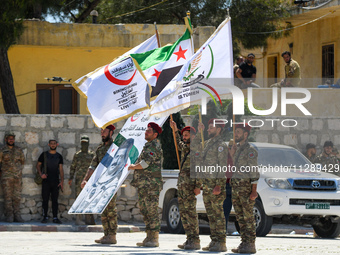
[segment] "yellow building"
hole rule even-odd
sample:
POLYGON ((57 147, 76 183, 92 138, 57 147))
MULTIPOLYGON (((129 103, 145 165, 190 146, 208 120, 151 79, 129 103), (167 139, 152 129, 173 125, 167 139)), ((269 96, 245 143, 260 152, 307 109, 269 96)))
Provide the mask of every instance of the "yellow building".
MULTIPOLYGON (((140 24, 121 24, 113 25, 91 24, 73 24, 53 23, 37 21, 24 21, 25 29, 18 43, 9 49, 8 54, 11 68, 20 112, 26 114, 42 113, 47 114, 88 114, 86 107, 86 99, 82 98, 71 86, 72 82, 95 69, 111 62, 115 58, 154 35, 155 31, 154 25, 140 24), (64 78, 61 82, 58 77, 64 78)), ((158 25, 160 36, 160 41, 162 45, 175 42, 185 31, 185 25, 158 25)), ((195 46, 198 47, 204 43, 214 31, 214 27, 198 27, 194 37, 195 46)), ((0 113, 5 113, 1 102, 0 107, 0 113)))
MULTIPOLYGON (((281 80, 284 76, 284 67, 285 63, 280 54, 285 51, 290 51, 293 59, 299 63, 301 70, 301 75, 302 79, 300 87, 311 88, 317 88, 318 85, 324 84, 326 80, 330 80, 333 85, 340 77, 340 1, 310 1, 311 5, 306 7, 298 6, 293 9, 291 17, 285 21, 290 22, 294 27, 289 37, 283 38, 278 40, 268 39, 268 46, 254 51, 256 58, 255 65, 257 69, 257 83, 262 87, 268 87, 272 84, 281 80), (318 7, 314 4, 318 2, 318 7)), ((253 50, 244 50, 241 55, 246 55, 253 50)))

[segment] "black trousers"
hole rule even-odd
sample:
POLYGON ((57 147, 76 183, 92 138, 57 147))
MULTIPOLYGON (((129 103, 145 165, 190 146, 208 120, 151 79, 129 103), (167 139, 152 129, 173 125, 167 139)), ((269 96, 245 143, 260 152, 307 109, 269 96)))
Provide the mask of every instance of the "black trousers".
POLYGON ((59 182, 50 182, 46 180, 44 180, 42 184, 42 197, 43 201, 42 205, 43 211, 43 217, 47 217, 48 213, 48 205, 49 199, 51 196, 52 206, 52 211, 54 219, 58 214, 58 202, 59 188, 58 186, 59 182))

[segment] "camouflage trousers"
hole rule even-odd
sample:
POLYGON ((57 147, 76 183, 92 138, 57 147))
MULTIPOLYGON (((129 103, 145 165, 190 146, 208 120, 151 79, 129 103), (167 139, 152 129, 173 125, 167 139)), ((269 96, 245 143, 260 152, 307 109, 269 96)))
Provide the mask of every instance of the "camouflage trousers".
POLYGON ((232 189, 232 203, 234 207, 236 218, 240 227, 240 233, 242 242, 253 243, 255 242, 256 234, 256 229, 255 220, 253 212, 253 208, 256 200, 251 200, 249 199, 251 191, 252 190, 250 180, 242 179, 231 179, 232 189))
POLYGON ((196 197, 194 193, 195 186, 190 184, 190 177, 185 177, 179 176, 178 183, 178 200, 180 215, 185 232, 187 236, 187 240, 199 241, 199 229, 198 216, 196 212, 196 197))
POLYGON ((21 196, 22 182, 21 178, 2 178, 1 180, 1 184, 3 192, 4 200, 4 212, 6 216, 7 217, 18 214, 20 214, 20 206, 21 196))
POLYGON ((225 188, 225 184, 221 188, 221 193, 218 195, 214 195, 213 192, 214 187, 209 187, 203 184, 203 199, 206 211, 209 221, 210 229, 211 233, 210 237, 212 241, 219 242, 226 242, 226 227, 223 207, 223 203, 226 197, 225 188))
POLYGON ((105 209, 101 215, 102 224, 104 232, 104 235, 116 235, 117 231, 117 224, 118 226, 117 212, 116 203, 117 193, 112 199, 105 209))
POLYGON ((82 190, 81 185, 83 178, 76 178, 75 181, 75 186, 76 196, 78 196, 82 190))
POLYGON ((138 188, 138 199, 139 207, 140 211, 143 216, 143 220, 145 224, 146 228, 146 230, 156 231, 160 231, 160 221, 158 212, 159 198, 159 193, 160 193, 159 189, 145 188, 138 188))

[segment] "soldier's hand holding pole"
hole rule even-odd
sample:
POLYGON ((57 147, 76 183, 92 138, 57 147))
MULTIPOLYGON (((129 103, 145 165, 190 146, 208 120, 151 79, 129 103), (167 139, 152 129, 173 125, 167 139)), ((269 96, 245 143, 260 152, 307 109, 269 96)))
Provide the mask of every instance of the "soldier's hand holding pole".
POLYGON ((195 196, 199 195, 200 193, 200 188, 195 188, 194 191, 195 196))
POLYGON ((213 194, 215 195, 219 195, 221 192, 221 187, 219 186, 215 186, 215 188, 213 190, 213 194))

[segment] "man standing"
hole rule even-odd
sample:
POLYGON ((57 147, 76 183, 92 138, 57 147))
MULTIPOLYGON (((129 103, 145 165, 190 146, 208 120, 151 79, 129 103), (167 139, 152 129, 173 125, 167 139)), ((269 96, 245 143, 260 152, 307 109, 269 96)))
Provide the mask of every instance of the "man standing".
MULTIPOLYGON (((196 164, 202 167, 203 176, 201 173, 203 186, 203 200, 209 221, 211 236, 210 234, 211 241, 207 247, 201 249, 207 251, 223 252, 227 250, 226 245, 226 238, 225 219, 223 209, 223 203, 226 197, 225 191, 226 187, 225 173, 221 169, 226 166, 226 162, 228 157, 228 148, 221 135, 224 124, 218 124, 214 121, 218 119, 210 119, 208 123, 208 134, 209 140, 205 141, 203 152, 201 146, 194 145, 197 150, 195 154, 195 163, 200 159, 200 164, 196 164), (215 171, 209 172, 207 169, 214 167, 215 171)), ((203 123, 199 123, 198 130, 199 134, 204 131, 204 127, 203 123)), ((199 139, 200 135, 197 135, 193 143, 196 144, 199 139)))
POLYGON ((339 171, 336 170, 337 168, 336 164, 337 166, 339 163, 337 157, 332 154, 333 147, 333 143, 330 141, 325 141, 323 148, 323 153, 316 157, 314 163, 319 163, 322 165, 322 169, 323 171, 332 173, 340 176, 340 175, 339 171))
POLYGON ((137 244, 137 246, 155 247, 159 247, 159 240, 160 222, 158 213, 159 195, 163 187, 163 182, 161 174, 162 158, 162 151, 160 142, 157 138, 162 132, 162 128, 157 123, 149 122, 145 134, 145 138, 146 142, 136 164, 132 164, 127 168, 130 170, 135 170, 133 180, 130 184, 138 189, 138 200, 139 206, 146 228, 147 237, 143 241, 137 244))
POLYGON ((59 189, 63 190, 64 175, 63 168, 63 156, 56 151, 58 144, 56 140, 50 139, 48 144, 51 150, 43 152, 39 157, 37 165, 36 167, 38 172, 43 180, 42 185, 42 191, 43 205, 42 203, 43 211, 43 218, 42 223, 47 223, 48 219, 48 202, 51 195, 52 205, 53 223, 59 224, 63 223, 58 219, 58 203, 59 189), (46 168, 46 172, 42 172, 42 168, 46 168))
POLYGON ((300 67, 298 63, 294 60, 291 57, 291 53, 287 51, 284 51, 281 55, 286 64, 285 65, 285 77, 280 83, 274 84, 270 87, 298 87, 300 84, 301 80, 300 67))
MULTIPOLYGON (((80 194, 81 190, 82 190, 81 185, 83 179, 86 174, 88 169, 95 154, 87 148, 89 148, 89 138, 87 135, 83 135, 82 137, 81 135, 81 150, 77 152, 74 156, 70 169, 70 177, 68 183, 70 187, 75 176, 76 174, 75 183, 76 193, 76 197, 80 194)), ((86 214, 85 217, 85 223, 89 225, 94 225, 95 223, 94 218, 92 214, 86 214)), ((78 214, 77 216, 76 214, 76 225, 80 225, 84 224, 81 219, 82 215, 78 214)))
POLYGON ((316 156, 316 148, 315 144, 309 143, 306 146, 306 152, 305 156, 313 163, 314 163, 316 156))
POLYGON ((190 250, 195 250, 200 249, 199 229, 198 216, 196 212, 196 196, 200 193, 201 181, 198 179, 190 175, 190 143, 195 137, 196 132, 195 128, 188 126, 184 127, 181 131, 181 134, 183 138, 183 142, 181 139, 178 130, 177 125, 173 120, 170 123, 171 128, 175 131, 177 143, 178 147, 181 152, 181 164, 180 171, 177 184, 178 188, 178 200, 180 215, 182 222, 187 238, 186 243, 177 246, 181 249, 190 250))
POLYGON ((22 188, 22 171, 25 161, 24 155, 22 149, 15 145, 15 135, 12 131, 5 134, 5 146, 0 149, 0 159, 1 169, 0 173, 1 179, 1 184, 4 196, 4 210, 7 222, 23 222, 20 213, 21 190, 22 188))
POLYGON ((236 72, 236 75, 241 81, 240 89, 245 89, 249 87, 260 88, 260 86, 254 83, 256 79, 256 68, 253 64, 255 57, 256 56, 252 53, 249 53, 247 57, 245 62, 241 63, 239 67, 236 72))
POLYGON ((240 88, 241 88, 242 82, 237 76, 236 73, 239 67, 244 61, 244 60, 243 56, 238 56, 236 59, 236 63, 233 67, 234 75, 234 85, 240 88))
MULTIPOLYGON (((116 237, 118 220, 117 215, 116 203, 117 193, 111 200, 101 215, 101 219, 104 232, 104 236, 99 239, 94 240, 96 243, 107 244, 116 244, 117 242, 116 237)), ((93 158, 86 174, 81 184, 82 189, 86 184, 103 158, 108 150, 111 146, 113 142, 112 137, 115 129, 115 125, 110 125, 105 128, 101 130, 102 143, 96 148, 95 154, 93 158)))
POLYGON ((232 249, 232 252, 237 253, 256 253, 255 243, 256 233, 256 228, 253 209, 257 195, 257 184, 259 177, 257 158, 258 158, 258 154, 255 148, 248 143, 248 138, 251 128, 249 125, 237 124, 235 130, 235 143, 232 148, 231 153, 236 170, 233 174, 231 181, 232 190, 232 203, 234 207, 236 218, 240 227, 241 243, 236 249, 232 249))

